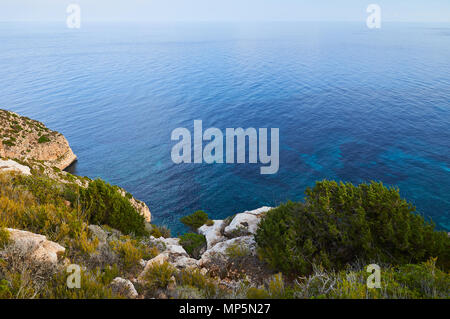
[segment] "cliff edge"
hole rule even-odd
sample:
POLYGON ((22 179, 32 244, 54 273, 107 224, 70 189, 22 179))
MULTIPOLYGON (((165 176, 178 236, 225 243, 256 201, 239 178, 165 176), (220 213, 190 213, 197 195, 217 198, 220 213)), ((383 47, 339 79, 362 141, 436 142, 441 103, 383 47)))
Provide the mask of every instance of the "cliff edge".
POLYGON ((0 147, 0 157, 27 160, 31 159, 37 161, 41 161, 51 167, 55 167, 61 170, 65 169, 74 162, 77 158, 70 147, 68 142, 62 134, 49 129, 42 123, 6 110, 0 110, 0 136, 1 140, 0 147))
MULTIPOLYGON (((80 186, 86 188, 92 180, 86 177, 81 177, 62 171, 78 159, 70 147, 68 141, 61 133, 49 129, 41 122, 25 117, 13 112, 0 109, 0 171, 17 171, 25 175, 40 174, 63 183, 75 183, 80 186)), ((144 217, 146 222, 151 223, 151 213, 147 205, 143 202, 138 200, 118 186, 118 191, 122 196, 127 197, 133 207, 144 217)))

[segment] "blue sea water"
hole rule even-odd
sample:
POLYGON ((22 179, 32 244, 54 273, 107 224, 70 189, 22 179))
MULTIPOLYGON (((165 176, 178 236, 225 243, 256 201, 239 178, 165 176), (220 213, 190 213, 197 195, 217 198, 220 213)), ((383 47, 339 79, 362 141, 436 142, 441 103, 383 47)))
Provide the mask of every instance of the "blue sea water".
POLYGON ((399 187, 403 196, 415 205, 420 213, 433 219, 440 229, 450 230, 450 25, 384 23, 380 30, 370 30, 363 23, 276 23, 254 24, 199 23, 195 24, 83 24, 80 30, 67 29, 64 24, 0 23, 0 106, 41 121, 66 136, 79 160, 70 170, 79 175, 101 178, 124 187, 150 206, 155 223, 169 225, 174 233, 183 231, 178 218, 199 209, 206 210, 214 219, 266 205, 276 205, 287 200, 301 200, 307 187, 324 178, 355 182, 375 180, 399 187), (171 131, 179 126, 192 130, 194 119, 202 119, 204 128, 275 127, 280 129, 280 169, 277 175, 259 175, 259 165, 193 164, 175 165, 171 159, 171 131))

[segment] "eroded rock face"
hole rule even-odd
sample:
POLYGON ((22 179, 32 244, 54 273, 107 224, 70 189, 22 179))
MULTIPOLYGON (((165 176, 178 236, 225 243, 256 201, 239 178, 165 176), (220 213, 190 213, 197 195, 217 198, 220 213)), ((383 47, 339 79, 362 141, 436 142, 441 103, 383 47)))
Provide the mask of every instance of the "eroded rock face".
POLYGON ((5 171, 12 171, 20 173, 26 175, 31 175, 31 172, 29 167, 18 163, 16 161, 10 160, 4 160, 0 159, 0 172, 5 171))
POLYGON ((63 135, 55 131, 48 129, 43 123, 24 117, 12 112, 0 110, 0 134, 3 139, 0 144, 0 156, 5 158, 30 159, 37 161, 43 161, 48 165, 62 170, 66 168, 76 160, 76 157, 69 145, 69 143, 63 135))
POLYGON ((54 242, 48 240, 45 236, 25 231, 7 228, 10 234, 10 245, 13 245, 21 250, 25 251, 29 251, 30 248, 33 248, 32 256, 35 260, 45 262, 50 262, 56 264, 58 261, 58 255, 65 253, 65 248, 58 244, 54 242))

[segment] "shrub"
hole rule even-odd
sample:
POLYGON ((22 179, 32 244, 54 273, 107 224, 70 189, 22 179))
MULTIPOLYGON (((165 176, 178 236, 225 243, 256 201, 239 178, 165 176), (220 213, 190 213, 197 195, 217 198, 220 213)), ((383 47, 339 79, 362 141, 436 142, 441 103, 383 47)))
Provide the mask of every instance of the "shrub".
POLYGON ((205 236, 199 234, 191 233, 187 233, 181 236, 180 237, 180 243, 186 251, 192 258, 196 258, 196 259, 200 258, 200 254, 202 249, 206 247, 206 240, 205 236))
POLYGON ((156 237, 154 238, 159 238, 161 237, 166 238, 170 238, 171 237, 171 233, 170 229, 166 226, 163 226, 151 225, 152 229, 151 227, 150 235, 156 237))
POLYGON ((106 285, 103 282, 100 272, 93 272, 82 270, 81 273, 81 284, 79 290, 78 288, 70 289, 67 285, 67 279, 70 274, 65 271, 62 271, 56 274, 53 279, 49 281, 46 288, 41 296, 42 298, 49 299, 105 299, 118 298, 121 296, 114 295, 111 289, 106 285))
POLYGON ((209 220, 208 215, 208 214, 203 211, 199 210, 190 215, 182 217, 180 220, 181 222, 195 232, 198 228, 202 226, 209 220))
POLYGON ((139 261, 143 258, 143 251, 139 249, 134 241, 129 240, 124 242, 118 241, 113 241, 110 243, 114 252, 116 252, 120 257, 123 268, 127 271, 131 270, 138 265, 139 265, 139 261))
POLYGON ((0 249, 4 248, 8 243, 9 241, 10 236, 9 232, 5 229, 6 228, 0 227, 0 249))
MULTIPOLYGON (((38 245, 33 244, 29 244, 20 246, 12 245, 6 247, 2 252, 2 258, 0 261, 0 276, 4 278, 7 282, 8 291, 16 298, 23 299, 27 299, 34 298, 40 294, 44 289, 48 280, 54 275, 57 270, 55 265, 50 262, 35 259, 34 254, 37 248, 38 250, 38 245)), ((8 294, 4 287, 2 292, 8 294)))
POLYGON ((444 272, 436 268, 436 259, 431 259, 426 262, 419 264, 409 264, 400 266, 394 275, 394 279, 400 284, 405 286, 410 290, 414 292, 414 296, 420 298, 439 298, 450 299, 450 274, 444 272))
POLYGON ((281 273, 280 273, 273 276, 272 277, 267 284, 266 287, 256 288, 257 287, 252 287, 247 290, 247 299, 289 299, 293 298, 293 289, 286 285, 286 284, 281 273))
POLYGON ((171 283, 172 277, 175 273, 175 269, 168 261, 163 263, 154 263, 146 272, 144 276, 144 280, 146 283, 146 285, 150 290, 161 289, 165 288, 171 283))
POLYGON ((197 292, 197 297, 201 296, 203 298, 215 298, 220 296, 221 292, 217 284, 207 275, 202 274, 199 269, 183 269, 175 275, 177 284, 183 287, 189 287, 196 288, 195 292, 197 292))
POLYGON ((290 202, 268 212, 261 222, 255 237, 260 256, 275 269, 292 274, 311 274, 313 264, 321 265, 327 269, 343 269, 345 265, 357 259, 369 262, 373 260, 395 264, 415 263, 426 260, 431 257, 439 257, 440 266, 446 268, 449 264, 450 240, 445 232, 435 232, 433 223, 427 223, 420 215, 412 214, 414 207, 401 198, 397 189, 387 188, 380 183, 362 184, 358 186, 327 181, 317 182, 313 189, 307 189, 305 203, 296 203, 290 202))
POLYGON ((45 143, 50 141, 50 137, 49 139, 48 135, 43 135, 39 137, 38 142, 39 143, 41 143, 39 144, 45 143))
POLYGON ((250 249, 246 246, 244 245, 240 245, 239 243, 235 243, 229 246, 228 246, 226 250, 225 251, 226 255, 233 260, 239 260, 244 259, 250 255, 251 253, 250 249))
POLYGON ((2 143, 3 145, 11 147, 16 145, 15 144, 12 139, 8 139, 10 140, 3 140, 2 143))
POLYGON ((142 236, 147 234, 145 227, 145 218, 137 212, 132 206, 127 198, 120 195, 116 188, 98 179, 90 183, 87 189, 80 188, 80 200, 83 211, 87 214, 88 219, 90 223, 100 225, 106 224, 121 231, 122 233, 129 234, 133 233, 138 236, 142 236))
POLYGON ((205 224, 205 225, 209 226, 213 226, 214 225, 214 221, 210 219, 208 219, 205 224))
POLYGON ((10 292, 9 282, 3 279, 1 280, 0 281, 0 299, 9 299, 13 298, 13 295, 11 291, 10 292))

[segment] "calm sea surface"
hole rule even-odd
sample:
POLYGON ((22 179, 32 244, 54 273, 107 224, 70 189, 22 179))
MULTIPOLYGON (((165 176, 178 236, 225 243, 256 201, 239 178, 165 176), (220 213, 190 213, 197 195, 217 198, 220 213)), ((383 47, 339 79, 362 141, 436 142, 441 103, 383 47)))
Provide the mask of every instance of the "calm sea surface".
POLYGON ((450 25, 400 24, 384 23, 381 30, 369 30, 363 23, 338 23, 198 24, 83 24, 80 30, 68 30, 64 24, 0 23, 0 106, 44 122, 67 137, 79 160, 70 170, 79 175, 102 178, 111 183, 121 185, 149 205, 156 223, 170 226, 175 234, 184 230, 178 221, 181 216, 202 208, 216 219, 265 205, 276 205, 289 199, 301 200, 307 187, 324 178, 355 182, 377 180, 400 188, 402 196, 415 204, 419 212, 433 219, 440 229, 450 230, 450 25), (233 165, 219 164, 175 165, 171 160, 171 131, 179 126, 192 130, 194 119, 202 119, 204 128, 275 127, 280 128, 280 169, 277 175, 259 175, 259 165, 233 165))

